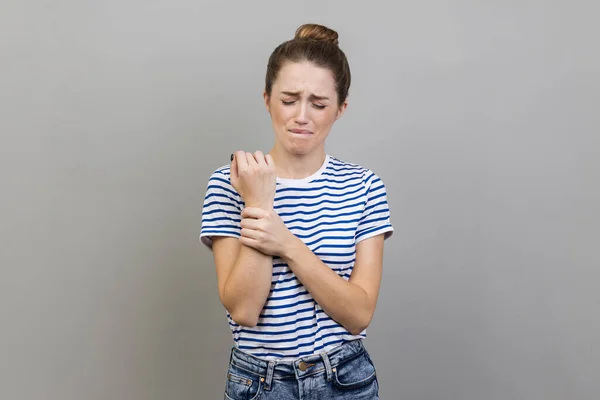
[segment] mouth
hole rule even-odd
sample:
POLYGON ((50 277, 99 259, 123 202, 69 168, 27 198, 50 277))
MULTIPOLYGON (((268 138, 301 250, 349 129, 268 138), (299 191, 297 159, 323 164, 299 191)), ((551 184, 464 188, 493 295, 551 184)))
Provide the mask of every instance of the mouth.
POLYGON ((299 135, 311 135, 312 133, 312 132, 308 130, 298 129, 290 129, 289 131, 292 133, 299 135))

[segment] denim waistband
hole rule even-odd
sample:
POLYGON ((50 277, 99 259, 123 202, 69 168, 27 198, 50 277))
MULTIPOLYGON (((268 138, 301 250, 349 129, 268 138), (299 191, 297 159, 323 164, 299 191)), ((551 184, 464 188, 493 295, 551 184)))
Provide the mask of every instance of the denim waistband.
POLYGON ((302 357, 294 360, 267 360, 259 358, 243 351, 235 347, 232 348, 230 360, 230 364, 259 376, 266 386, 267 390, 271 383, 272 379, 299 379, 325 371, 329 381, 336 366, 344 361, 352 359, 364 353, 366 350, 361 339, 356 339, 345 343, 329 351, 314 355, 302 357))

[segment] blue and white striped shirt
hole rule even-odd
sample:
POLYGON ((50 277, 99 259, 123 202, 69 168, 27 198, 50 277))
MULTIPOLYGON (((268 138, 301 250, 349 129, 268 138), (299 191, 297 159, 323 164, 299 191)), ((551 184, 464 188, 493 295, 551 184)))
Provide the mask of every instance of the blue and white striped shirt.
MULTIPOLYGON (((274 208, 289 230, 302 240, 322 261, 344 279, 349 280, 355 261, 355 246, 359 241, 383 233, 387 239, 393 233, 385 186, 381 179, 369 169, 327 155, 322 167, 315 174, 303 179, 289 179, 277 178, 274 208)), ((256 326, 251 328, 238 325, 227 315, 235 344, 240 349, 264 359, 292 359, 329 350, 347 341, 366 337, 366 330, 358 335, 352 335, 324 312, 281 258, 274 257, 271 290, 256 326)), ((231 184, 229 164, 213 172, 209 179, 202 212, 201 242, 212 248, 212 236, 240 237, 241 212, 245 204, 231 184)))

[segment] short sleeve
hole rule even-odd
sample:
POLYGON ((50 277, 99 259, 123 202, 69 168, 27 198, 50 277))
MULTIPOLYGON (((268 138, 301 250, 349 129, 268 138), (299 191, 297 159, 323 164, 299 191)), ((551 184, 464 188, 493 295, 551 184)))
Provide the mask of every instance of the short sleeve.
POLYGON ((220 169, 212 173, 209 179, 203 204, 201 222, 201 229, 199 240, 210 249, 212 250, 212 238, 218 236, 241 237, 241 212, 243 208, 243 202, 240 196, 232 186, 230 180, 228 170, 220 169))
POLYGON ((391 222, 390 210, 388 205, 386 188, 382 179, 370 170, 365 174, 366 196, 365 205, 355 235, 355 242, 357 243, 363 240, 383 233, 385 239, 389 238, 393 233, 394 229, 391 222))

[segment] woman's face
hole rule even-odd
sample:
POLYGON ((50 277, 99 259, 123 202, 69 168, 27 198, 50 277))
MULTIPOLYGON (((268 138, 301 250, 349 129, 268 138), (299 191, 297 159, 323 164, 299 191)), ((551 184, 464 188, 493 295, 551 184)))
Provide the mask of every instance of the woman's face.
POLYGON ((324 149, 324 143, 334 122, 341 117, 347 106, 346 101, 339 107, 333 74, 329 69, 318 67, 308 62, 296 63, 288 62, 281 68, 273 85, 271 95, 264 94, 267 109, 270 113, 277 143, 290 153, 301 155, 324 149))

